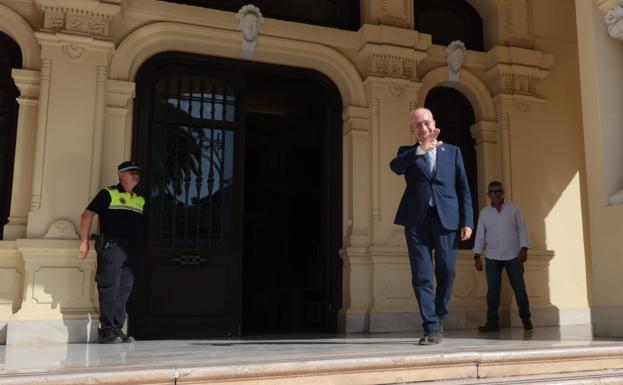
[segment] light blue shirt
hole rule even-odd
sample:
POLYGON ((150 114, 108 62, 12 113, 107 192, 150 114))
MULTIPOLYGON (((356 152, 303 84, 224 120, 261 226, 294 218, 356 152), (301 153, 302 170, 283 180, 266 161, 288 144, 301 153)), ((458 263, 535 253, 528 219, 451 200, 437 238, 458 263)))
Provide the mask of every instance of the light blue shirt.
POLYGON ((490 205, 482 209, 479 216, 473 251, 477 254, 481 254, 486 249, 485 255, 488 259, 499 260, 511 260, 517 257, 521 248, 529 246, 528 234, 526 228, 523 218, 519 209, 514 203, 503 203, 499 213, 496 208, 490 205))

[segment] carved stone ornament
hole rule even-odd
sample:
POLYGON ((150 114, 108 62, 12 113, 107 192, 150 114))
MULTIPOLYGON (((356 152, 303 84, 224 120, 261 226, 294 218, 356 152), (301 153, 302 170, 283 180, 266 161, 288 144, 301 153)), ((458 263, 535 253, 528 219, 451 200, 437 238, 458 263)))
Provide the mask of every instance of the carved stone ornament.
POLYGON ((62 46, 64 54, 72 60, 79 60, 82 56, 84 49, 82 46, 75 44, 67 44, 62 46))
POLYGON ((103 1, 93 0, 86 1, 66 0, 35 0, 36 4, 41 8, 44 13, 43 31, 58 31, 63 30, 70 33, 93 36, 99 38, 108 37, 109 33, 109 24, 111 19, 121 12, 121 5, 103 1))
POLYGON ((79 239, 78 235, 73 224, 68 220, 60 219, 51 224, 47 232, 44 236, 44 238, 49 239, 79 239))
POLYGON ((239 28, 241 32, 241 52, 240 56, 243 58, 252 58, 256 47, 257 37, 261 31, 261 27, 265 20, 262 15, 259 8, 251 4, 249 4, 242 7, 237 13, 236 17, 239 21, 239 28))
POLYGON ((465 59, 465 55, 466 49, 464 43, 458 40, 454 40, 448 45, 445 50, 446 61, 448 66, 448 75, 450 81, 459 82, 459 73, 464 63, 465 59))
POLYGON ((608 28, 608 32, 612 37, 616 39, 623 40, 623 3, 619 3, 619 4, 610 9, 605 13, 604 18, 608 28))

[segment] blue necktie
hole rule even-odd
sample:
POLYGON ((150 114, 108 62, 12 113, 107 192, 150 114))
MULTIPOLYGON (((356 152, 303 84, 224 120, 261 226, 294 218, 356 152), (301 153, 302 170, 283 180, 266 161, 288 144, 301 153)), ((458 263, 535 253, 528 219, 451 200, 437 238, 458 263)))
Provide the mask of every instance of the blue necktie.
POLYGON ((432 175, 434 170, 433 151, 434 150, 430 150, 425 153, 425 155, 428 168, 432 175))
MULTIPOLYGON (((428 168, 432 176, 434 169, 433 150, 430 150, 425 153, 425 157, 427 165, 428 168)), ((432 195, 432 189, 431 191, 431 197, 429 202, 429 206, 434 207, 435 205, 434 199, 434 195, 432 195)))

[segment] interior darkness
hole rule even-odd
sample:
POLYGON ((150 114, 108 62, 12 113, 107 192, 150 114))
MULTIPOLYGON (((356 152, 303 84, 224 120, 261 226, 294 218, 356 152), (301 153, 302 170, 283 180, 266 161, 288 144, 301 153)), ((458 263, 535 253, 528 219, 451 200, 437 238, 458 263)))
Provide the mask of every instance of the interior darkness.
POLYGON ((327 110, 325 104, 324 90, 313 82, 302 80, 294 81, 276 76, 256 75, 248 78, 248 108, 246 118, 245 147, 244 229, 242 326, 243 334, 285 332, 320 332, 328 330, 329 290, 328 262, 322 243, 326 241, 326 229, 323 225, 327 211, 323 196, 326 186, 325 157, 326 149, 322 147, 327 138, 327 110))

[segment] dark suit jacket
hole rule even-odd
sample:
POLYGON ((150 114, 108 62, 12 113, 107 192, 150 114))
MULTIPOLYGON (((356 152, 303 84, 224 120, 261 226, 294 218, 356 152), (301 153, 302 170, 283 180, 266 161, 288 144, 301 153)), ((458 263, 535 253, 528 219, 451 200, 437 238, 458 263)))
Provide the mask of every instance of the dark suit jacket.
POLYGON ((447 144, 442 144, 437 148, 436 167, 433 176, 428 169, 424 155, 416 156, 416 150, 419 145, 409 146, 401 146, 396 157, 390 163, 390 167, 396 174, 405 176, 406 182, 406 188, 402 197, 394 223, 405 226, 418 226, 424 221, 432 193, 442 226, 448 230, 455 230, 467 226, 473 228, 473 219, 472 202, 462 156, 459 147, 447 144))

